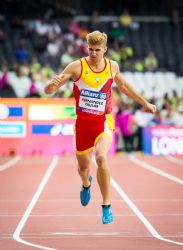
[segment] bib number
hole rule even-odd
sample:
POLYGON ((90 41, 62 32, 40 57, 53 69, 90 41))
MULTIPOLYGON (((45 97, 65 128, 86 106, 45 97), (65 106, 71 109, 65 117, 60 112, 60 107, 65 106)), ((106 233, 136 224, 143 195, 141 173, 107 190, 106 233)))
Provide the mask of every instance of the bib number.
POLYGON ((84 112, 93 113, 99 114, 104 113, 106 104, 106 93, 98 92, 89 90, 81 89, 79 103, 79 109, 84 112))

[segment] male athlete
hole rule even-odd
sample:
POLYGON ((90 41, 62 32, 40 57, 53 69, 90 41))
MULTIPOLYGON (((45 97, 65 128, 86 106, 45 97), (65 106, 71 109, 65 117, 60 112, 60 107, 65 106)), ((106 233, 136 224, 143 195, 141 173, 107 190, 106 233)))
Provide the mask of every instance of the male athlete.
POLYGON ((81 205, 86 206, 90 200, 90 192, 92 181, 92 177, 90 174, 90 165, 94 148, 95 150, 95 157, 98 168, 97 169, 97 179, 102 196, 102 220, 103 224, 107 224, 113 222, 113 215, 110 200, 110 173, 107 158, 107 154, 111 144, 113 129, 114 131, 114 122, 112 114, 111 99, 111 87, 113 82, 116 83, 120 91, 140 104, 145 108, 147 112, 156 113, 156 106, 148 102, 133 89, 122 77, 117 63, 104 57, 104 55, 107 50, 107 35, 98 31, 95 31, 87 35, 88 55, 86 58, 82 58, 71 63, 66 67, 60 75, 56 75, 48 84, 45 88, 45 93, 50 94, 54 93, 70 79, 73 79, 73 89, 76 102, 76 111, 77 117, 75 125, 76 151, 76 155, 78 163, 78 171, 83 184, 80 193, 81 205))

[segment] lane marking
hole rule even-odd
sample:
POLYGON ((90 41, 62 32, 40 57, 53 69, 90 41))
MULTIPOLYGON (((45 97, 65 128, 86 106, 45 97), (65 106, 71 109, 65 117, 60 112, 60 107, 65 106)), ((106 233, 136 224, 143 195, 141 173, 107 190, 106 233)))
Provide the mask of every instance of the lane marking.
POLYGON ((54 170, 55 169, 58 162, 58 156, 54 156, 45 174, 40 183, 32 199, 24 213, 18 225, 13 234, 13 239, 20 243, 37 248, 48 250, 59 250, 57 249, 48 247, 37 244, 32 243, 22 239, 20 235, 22 230, 28 219, 33 209, 39 198, 49 179, 54 170))
MULTIPOLYGON (((152 238, 152 236, 150 235, 139 234, 135 234, 130 232, 126 232, 122 231, 124 232, 110 232, 112 233, 101 232, 97 233, 89 232, 87 234, 82 232, 62 232, 64 233, 56 232, 52 232, 33 234, 22 234, 22 238, 27 239, 52 239, 57 238, 57 239, 66 236, 64 237, 70 238, 87 237, 105 237, 107 236, 115 238, 117 237, 120 238, 152 238)), ((165 234, 166 237, 179 238, 183 236, 183 232, 179 232, 176 234, 165 234)), ((10 234, 0 234, 0 239, 6 238, 7 239, 12 238, 12 235, 10 234)))
POLYGON ((6 170, 7 169, 15 165, 21 158, 21 156, 17 156, 15 157, 6 163, 5 163, 1 165, 0 166, 0 171, 6 170))
POLYGON ((142 222, 148 230, 152 235, 154 237, 160 240, 171 243, 178 245, 182 245, 183 247, 183 242, 174 241, 169 239, 165 238, 159 234, 156 230, 143 214, 136 206, 132 201, 122 189, 115 180, 111 177, 111 184, 113 187, 121 197, 121 198, 125 200, 125 201, 128 205, 142 222))
MULTIPOLYGON (((100 214, 31 214, 29 217, 62 217, 99 217, 102 215, 100 214)), ((146 213, 145 215, 149 217, 176 217, 183 216, 183 213, 167 213, 158 214, 160 213, 150 214, 146 213)), ((0 214, 0 217, 5 218, 17 217, 21 217, 24 215, 16 214, 5 214, 7 215, 0 214)), ((129 214, 123 213, 125 214, 115 214, 115 217, 135 217, 137 216, 133 214, 129 214)))
POLYGON ((141 160, 140 160, 134 156, 132 156, 132 155, 128 157, 132 162, 139 166, 148 170, 164 177, 181 185, 183 185, 183 180, 170 174, 168 174, 168 173, 153 166, 141 160))
MULTIPOLYGON (((131 199, 135 202, 183 202, 183 199, 131 199)), ((43 200, 39 199, 39 203, 54 202, 62 202, 60 203, 67 202, 78 202, 78 199, 66 199, 50 200, 43 200)), ((21 202, 26 202, 26 203, 30 200, 6 200, 2 199, 1 201, 0 199, 0 203, 3 202, 1 203, 9 202, 7 203, 12 202, 16 202, 20 203, 21 202)), ((122 202, 122 200, 120 199, 111 199, 112 202, 122 202)), ((101 202, 101 199, 92 199, 92 202, 101 202)))
POLYGON ((174 163, 176 163, 183 166, 183 160, 181 160, 171 156, 166 156, 165 158, 170 161, 174 163))
POLYGON ((101 237, 110 236, 116 236, 121 234, 118 232, 113 232, 109 233, 105 232, 94 232, 96 233, 90 232, 53 232, 55 233, 51 233, 51 235, 55 235, 66 236, 103 236, 101 237))
MULTIPOLYGON (((160 240, 171 243, 178 245, 179 245, 183 246, 183 242, 175 241, 165 238, 158 233, 158 232, 152 225, 148 220, 143 214, 132 201, 122 189, 114 179, 112 176, 110 179, 110 182, 112 186, 123 200, 125 201, 132 210, 145 226, 151 234, 154 237, 159 240, 160 240)), ((96 167, 97 167, 97 165, 94 156, 92 159, 96 167)))

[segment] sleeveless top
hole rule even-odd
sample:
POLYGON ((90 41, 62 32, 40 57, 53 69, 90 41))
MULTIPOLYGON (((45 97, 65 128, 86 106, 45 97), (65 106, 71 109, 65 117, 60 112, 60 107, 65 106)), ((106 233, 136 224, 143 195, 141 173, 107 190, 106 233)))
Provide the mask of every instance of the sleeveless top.
POLYGON ((74 83, 74 95, 76 102, 76 115, 86 115, 95 116, 108 114, 112 112, 111 97, 111 88, 113 81, 111 69, 111 64, 109 59, 105 58, 105 65, 103 70, 99 72, 95 72, 90 66, 86 58, 80 58, 81 66, 81 73, 79 78, 74 83))

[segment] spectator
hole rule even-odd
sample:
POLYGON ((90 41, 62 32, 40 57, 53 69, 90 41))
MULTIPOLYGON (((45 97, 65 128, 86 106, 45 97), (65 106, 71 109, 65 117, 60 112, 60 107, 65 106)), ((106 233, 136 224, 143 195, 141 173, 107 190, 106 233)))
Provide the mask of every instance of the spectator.
POLYGON ((98 10, 94 10, 92 13, 91 20, 90 29, 91 31, 96 30, 103 30, 103 28, 101 24, 100 17, 98 10))
POLYGON ((61 35, 62 31, 62 29, 59 23, 54 19, 52 19, 50 25, 50 31, 48 31, 54 34, 57 36, 61 35))
POLYGON ((54 69, 58 67, 59 61, 59 56, 60 52, 61 44, 60 40, 57 38, 55 37, 51 39, 50 40, 47 44, 46 52, 45 54, 46 60, 48 60, 54 69))
POLYGON ((31 61, 30 68, 31 72, 33 75, 37 73, 41 68, 41 66, 40 62, 39 62, 37 57, 35 56, 32 57, 32 63, 31 61))
POLYGON ((166 111, 171 112, 172 108, 170 99, 167 92, 166 94, 165 92, 165 94, 162 101, 162 105, 161 109, 164 110, 168 110, 166 111))
POLYGON ((89 32, 89 30, 86 24, 83 24, 80 28, 79 34, 78 34, 81 39, 85 39, 86 36, 89 32))
POLYGON ((122 14, 121 14, 119 19, 120 21, 121 26, 126 28, 131 27, 131 26, 133 22, 132 17, 130 15, 128 10, 124 10, 122 14))
POLYGON ((80 38, 77 38, 75 41, 75 48, 76 56, 81 57, 86 56, 87 52, 87 46, 84 40, 80 38))
POLYGON ((74 60, 74 49, 72 45, 70 45, 69 47, 68 45, 66 52, 62 55, 61 56, 60 63, 61 61, 61 66, 64 68, 70 63, 74 60))
POLYGON ((70 82, 70 84, 65 85, 60 91, 60 97, 65 98, 69 98, 73 97, 73 91, 72 82, 70 82))
POLYGON ((27 62, 29 58, 29 54, 26 48, 25 47, 26 43, 25 45, 25 41, 24 39, 20 39, 18 47, 15 53, 16 58, 19 63, 22 63, 27 62))
POLYGON ((2 66, 2 70, 0 78, 0 91, 8 82, 8 75, 7 68, 6 64, 3 64, 2 66))
POLYGON ((107 33, 108 33, 108 35, 110 39, 110 41, 114 41, 116 39, 122 41, 124 40, 124 34, 118 22, 116 21, 111 23, 107 33))
POLYGON ((37 20, 36 20, 35 24, 35 28, 36 32, 39 36, 47 36, 47 35, 50 30, 50 28, 48 24, 44 19, 45 18, 41 18, 37 20))
POLYGON ((113 60, 117 61, 120 65, 121 61, 121 51, 119 43, 119 41, 115 39, 113 42, 112 47, 112 48, 108 50, 109 57, 113 60))
POLYGON ((33 98, 41 97, 41 96, 37 88, 36 83, 33 77, 31 75, 31 84, 29 88, 29 92, 27 96, 25 97, 35 97, 33 98))
POLYGON ((177 110, 178 104, 179 104, 179 100, 176 90, 173 90, 172 97, 170 99, 171 104, 172 108, 173 111, 177 110))
POLYGON ((134 54, 133 49, 133 48, 128 45, 124 43, 121 43, 121 57, 122 61, 120 62, 125 62, 127 60, 132 58, 134 54))
POLYGON ((10 84, 9 83, 8 77, 8 73, 6 64, 3 64, 2 66, 2 70, 0 78, 0 97, 7 98, 16 97, 15 91, 14 90, 10 84))
POLYGON ((47 44, 47 51, 48 57, 51 56, 49 57, 54 57, 59 55, 60 47, 60 43, 58 39, 54 38, 50 40, 47 44))
POLYGON ((132 113, 132 107, 130 104, 126 103, 125 105, 123 103, 124 109, 125 110, 122 110, 120 109, 117 114, 116 121, 116 125, 118 137, 121 134, 124 141, 124 149, 126 152, 130 152, 134 151, 134 139, 135 133, 134 133, 136 129, 135 129, 137 124, 132 113), (119 132, 120 130, 120 134, 119 132))
POLYGON ((143 72, 144 70, 144 64, 143 60, 139 59, 135 61, 134 64, 134 70, 138 72, 143 72))
POLYGON ((78 23, 79 22, 77 22, 75 17, 74 16, 68 26, 68 28, 69 32, 74 34, 74 35, 78 36, 80 32, 80 27, 78 23))
POLYGON ((53 78, 54 72, 50 64, 49 63, 45 63, 41 71, 42 73, 43 78, 46 80, 50 79, 52 76, 53 78))
POLYGON ((158 59, 156 57, 154 52, 152 51, 150 51, 147 56, 146 56, 144 61, 145 69, 148 71, 156 71, 158 67, 158 59))
POLYGON ((137 140, 137 151, 142 151, 142 131, 143 127, 147 127, 152 121, 154 117, 155 116, 149 113, 146 113, 143 107, 139 107, 141 108, 137 110, 136 111, 134 114, 134 118, 138 127, 136 131, 135 136, 137 140))
POLYGON ((13 88, 15 92, 17 97, 23 98, 27 96, 28 95, 31 82, 29 76, 24 74, 24 69, 20 66, 17 71, 16 75, 15 75, 9 79, 9 82, 10 84, 13 88))

